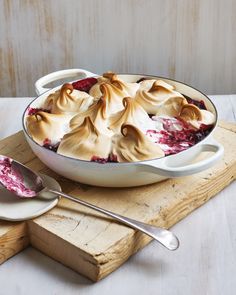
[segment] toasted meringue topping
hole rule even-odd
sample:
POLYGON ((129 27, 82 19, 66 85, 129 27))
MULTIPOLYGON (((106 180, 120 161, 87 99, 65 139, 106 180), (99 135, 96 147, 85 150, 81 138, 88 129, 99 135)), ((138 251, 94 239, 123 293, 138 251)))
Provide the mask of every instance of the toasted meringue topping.
POLYGON ((180 118, 192 125, 194 127, 198 129, 199 128, 201 124, 210 125, 215 123, 215 115, 209 111, 200 109, 196 106, 192 104, 187 104, 183 106, 181 111, 180 114, 180 118))
POLYGON ((142 87, 137 91, 136 98, 135 98, 143 107, 149 114, 155 114, 157 111, 159 105, 166 100, 172 97, 183 97, 181 94, 173 90, 173 86, 161 80, 156 80, 158 81, 154 81, 154 82, 149 90, 148 90, 143 87, 142 87))
POLYGON ((97 80, 98 80, 96 84, 93 85, 89 91, 89 95, 93 96, 96 100, 97 99, 101 98, 102 94, 100 89, 100 85, 103 83, 109 82, 109 80, 107 78, 103 77, 98 77, 97 80))
POLYGON ((187 100, 183 97, 172 97, 166 100, 158 106, 156 113, 156 116, 165 116, 174 117, 179 116, 182 109, 183 105, 187 104, 187 100))
POLYGON ((152 86, 155 81, 158 81, 154 79, 146 79, 144 80, 139 83, 140 85, 140 89, 142 89, 149 90, 152 86))
POLYGON ((115 73, 111 71, 110 71, 103 73, 103 76, 97 78, 97 83, 90 88, 89 94, 95 98, 95 99, 99 99, 102 95, 102 93, 100 89, 100 85, 103 83, 111 83, 111 80, 115 73))
POLYGON ((125 97, 123 100, 124 109, 110 117, 110 122, 109 127, 115 132, 119 132, 122 125, 122 124, 127 123, 131 124, 142 130, 145 133, 147 129, 153 129, 154 125, 154 124, 153 120, 151 120, 146 112, 140 104, 135 100, 130 97, 125 97))
POLYGON ((66 114, 77 113, 83 111, 85 111, 93 102, 94 98, 85 92, 74 89, 72 85, 68 83, 67 83, 62 86, 62 88, 54 93, 50 94, 46 100, 45 105, 46 108, 50 108, 52 113, 57 114, 66 114))
POLYGON ((111 138, 106 135, 101 133, 95 126, 89 117, 86 117, 83 122, 80 126, 74 129, 69 133, 65 134, 58 148, 58 153, 67 156, 83 160, 87 160, 90 161, 94 155, 101 158, 108 158, 111 148, 111 138))
POLYGON ((124 82, 123 80, 119 79, 117 75, 115 74, 113 74, 110 79, 111 83, 121 90, 127 93, 127 95, 132 97, 135 96, 136 93, 140 86, 138 83, 132 83, 124 82))
POLYGON ((73 129, 79 126, 83 123, 85 117, 90 117, 91 120, 96 127, 99 131, 112 137, 113 133, 113 132, 107 128, 108 126, 107 106, 106 101, 102 98, 99 99, 99 100, 89 107, 87 111, 80 113, 73 117, 70 121, 70 128, 73 129))
POLYGON ((140 83, 129 83, 122 80, 114 73, 109 71, 103 74, 103 77, 98 78, 98 82, 90 89, 89 94, 93 96, 95 98, 99 98, 102 96, 102 92, 100 88, 100 85, 104 83, 107 83, 115 86, 119 89, 124 92, 123 95, 123 97, 128 96, 134 96, 136 93, 140 85, 138 84, 140 83))
POLYGON ((108 71, 104 73, 103 72, 103 77, 110 81, 112 81, 112 79, 115 78, 113 77, 117 75, 112 71, 108 71))
POLYGON ((201 110, 196 106, 192 104, 187 104, 183 106, 180 113, 180 117, 186 121, 196 120, 199 121, 203 118, 202 117, 201 110))
POLYGON ((142 161, 150 159, 159 158, 164 156, 164 152, 162 150, 159 146, 148 139, 139 129, 134 126, 130 124, 122 124, 121 131, 122 135, 116 139, 116 143, 113 150, 113 154, 117 155, 118 161, 121 162, 129 162, 142 161))
POLYGON ((126 96, 124 92, 114 85, 106 83, 102 83, 100 86, 100 88, 102 95, 103 99, 106 101, 107 107, 107 115, 110 116, 110 115, 115 113, 118 112, 124 108, 122 101, 125 96, 126 96))
POLYGON ((99 115, 100 113, 101 118, 105 120, 107 119, 106 110, 106 101, 102 98, 92 104, 85 112, 82 112, 76 115, 72 118, 70 122, 70 126, 72 129, 81 125, 86 117, 90 117, 90 119, 91 119, 93 123, 96 117, 98 113, 99 115))
POLYGON ((70 115, 58 114, 53 114, 41 111, 39 113, 38 111, 35 115, 29 116, 28 116, 26 120, 27 128, 29 134, 35 141, 41 145, 43 145, 45 139, 49 139, 52 143, 56 143, 61 140, 65 133, 69 131, 69 121, 71 117, 70 115))
POLYGON ((64 84, 61 89, 48 96, 44 105, 40 108, 36 108, 34 114, 29 113, 26 122, 28 133, 36 142, 48 148, 60 142, 57 152, 63 155, 84 160, 107 162, 112 161, 117 157, 119 162, 131 162, 148 160, 162 157, 171 153, 176 153, 189 147, 205 136, 212 126, 207 127, 202 125, 213 125, 216 119, 214 114, 207 110, 200 109, 201 103, 195 104, 194 99, 190 105, 183 95, 176 91, 173 86, 161 80, 149 79, 144 80, 139 83, 131 83, 123 81, 119 76, 112 72, 108 72, 97 78, 97 82, 90 90, 90 95, 85 92, 74 89, 72 85, 68 83, 64 84), (192 140, 188 141, 190 134, 194 134, 192 140), (44 109, 52 112, 47 114, 44 109), (148 114, 156 115, 150 118, 148 114), (181 141, 185 137, 185 141, 181 141))
POLYGON ((173 86, 162 80, 150 79, 146 79, 142 81, 138 84, 140 84, 140 88, 143 89, 150 90, 155 82, 156 85, 162 86, 167 89, 171 90, 175 90, 174 86, 173 86))
POLYGON ((174 86, 173 86, 162 80, 156 80, 152 85, 152 86, 149 91, 152 92, 153 92, 157 91, 162 93, 163 94, 169 93, 167 92, 170 91, 174 91, 174 86))

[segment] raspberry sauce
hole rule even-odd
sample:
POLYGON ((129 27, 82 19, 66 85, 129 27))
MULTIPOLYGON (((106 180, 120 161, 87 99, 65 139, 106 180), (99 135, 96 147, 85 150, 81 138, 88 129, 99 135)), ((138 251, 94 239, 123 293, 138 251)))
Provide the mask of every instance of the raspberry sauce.
POLYGON ((93 156, 91 159, 92 162, 95 162, 103 164, 110 162, 116 162, 114 163, 118 162, 117 157, 116 155, 111 154, 107 157, 109 158, 101 158, 97 156, 93 156))
POLYGON ((166 156, 168 155, 175 154, 187 149, 202 140, 210 133, 213 128, 213 125, 206 125, 202 124, 198 130, 194 129, 187 123, 181 120, 177 119, 172 120, 172 119, 161 118, 163 125, 163 130, 158 131, 156 130, 147 130, 146 134, 150 139, 156 143, 160 144, 161 147, 164 151, 166 156), (178 127, 176 130, 176 124, 178 127))
POLYGON ((48 112, 46 113, 51 113, 51 111, 47 109, 40 108, 36 108, 28 107, 27 111, 28 113, 28 115, 34 115, 38 113, 39 111, 48 112))
POLYGON ((45 147, 47 149, 51 150, 55 152, 57 152, 57 150, 59 146, 60 142, 56 143, 57 144, 52 144, 50 139, 46 138, 43 142, 43 147, 45 147))
POLYGON ((92 77, 88 78, 82 80, 79 80, 75 82, 72 83, 73 88, 77 90, 86 92, 88 93, 92 86, 97 83, 97 79, 92 77))

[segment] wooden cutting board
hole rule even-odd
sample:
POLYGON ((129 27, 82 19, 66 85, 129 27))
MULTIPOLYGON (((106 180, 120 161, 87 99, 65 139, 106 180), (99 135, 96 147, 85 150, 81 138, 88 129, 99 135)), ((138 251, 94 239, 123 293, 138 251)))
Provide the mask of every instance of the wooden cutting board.
MULTIPOLYGON (((149 237, 120 224, 100 214, 69 201, 61 199, 57 207, 42 216, 30 221, 13 223, 0 221, 0 264, 26 247, 30 244, 49 256, 89 278, 94 281, 102 279, 121 265, 132 255, 151 241, 149 237)), ((73 182, 55 174, 37 159, 26 142, 22 131, 0 141, 0 154, 7 155, 23 163, 33 169, 49 175, 57 179, 65 192, 81 198, 97 205, 141 221, 169 228, 197 208, 206 202, 235 179, 236 175, 236 124, 221 123, 215 132, 215 138, 225 146, 225 158, 214 167, 201 173, 191 176, 167 180, 156 184, 135 188, 116 189, 112 188, 99 188, 73 182)))

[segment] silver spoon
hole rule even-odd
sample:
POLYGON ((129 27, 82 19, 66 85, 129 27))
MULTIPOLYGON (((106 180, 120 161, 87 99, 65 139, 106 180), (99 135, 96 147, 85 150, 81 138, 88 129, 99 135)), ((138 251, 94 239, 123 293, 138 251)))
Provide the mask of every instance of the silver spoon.
MULTIPOLYGON (((58 191, 45 187, 43 184, 42 178, 37 174, 22 164, 14 160, 15 159, 8 158, 11 163, 11 170, 14 174, 22 176, 23 181, 23 185, 31 191, 35 192, 35 197, 39 197, 45 199, 54 199, 55 195, 59 195, 65 198, 95 210, 109 216, 130 227, 140 231, 146 234, 154 239, 164 246, 169 250, 176 250, 179 246, 179 241, 177 237, 173 233, 168 230, 155 226, 140 222, 99 207, 80 199, 58 191)), ((20 195, 15 191, 12 192, 16 194, 23 198, 30 197, 21 193, 20 195)), ((2 182, 0 176, 0 182, 6 189, 10 190, 7 185, 2 182)))

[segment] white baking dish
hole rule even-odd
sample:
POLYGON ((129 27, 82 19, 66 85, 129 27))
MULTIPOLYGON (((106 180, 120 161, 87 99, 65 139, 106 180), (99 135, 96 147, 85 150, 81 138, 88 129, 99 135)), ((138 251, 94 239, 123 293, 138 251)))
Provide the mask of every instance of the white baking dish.
MULTIPOLYGON (((52 73, 41 78, 35 83, 36 92, 39 96, 29 104, 23 115, 23 127, 24 133, 29 144, 33 151, 43 163, 56 172, 61 175, 72 180, 92 185, 110 187, 126 187, 143 185, 158 182, 167 178, 172 178, 194 174, 207 169, 215 164, 222 157, 224 150, 221 144, 220 144, 213 139, 212 134, 217 124, 217 112, 215 106, 206 95, 195 89, 183 83, 162 77, 152 76, 148 78, 161 79, 171 84, 176 87, 177 91, 190 97, 196 100, 203 100, 208 110, 214 113, 216 117, 216 123, 213 129, 209 135, 192 147, 180 153, 161 158, 139 162, 123 163, 109 163, 103 164, 75 159, 60 155, 37 144, 28 134, 25 124, 28 106, 35 108, 41 107, 42 103, 50 93, 54 92, 61 87, 61 85, 52 89, 43 88, 49 83, 60 79, 77 76, 82 79, 88 77, 96 77, 97 75, 82 69, 70 69, 52 73), (203 152, 210 151, 209 156, 195 163, 190 163, 195 159, 203 152)), ((124 81, 135 82, 147 75, 127 74, 118 74, 124 81)))

